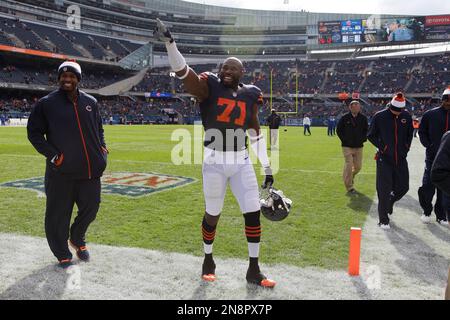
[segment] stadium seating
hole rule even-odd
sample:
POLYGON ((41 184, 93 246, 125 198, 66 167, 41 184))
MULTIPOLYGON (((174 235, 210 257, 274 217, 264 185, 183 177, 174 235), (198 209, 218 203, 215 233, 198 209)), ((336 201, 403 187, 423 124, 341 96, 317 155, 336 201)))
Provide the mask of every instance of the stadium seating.
POLYGON ((100 60, 113 60, 117 61, 133 51, 140 47, 140 45, 125 40, 121 40, 73 31, 62 28, 51 27, 33 23, 24 23, 18 19, 14 20, 7 18, 0 17, 0 44, 44 51, 48 51, 70 55, 74 56, 78 56, 100 60), (11 40, 14 36, 19 40, 19 42, 11 40), (76 46, 80 47, 77 50, 76 46))
MULTIPOLYGON (((119 30, 113 27, 115 36, 127 38, 127 29, 139 30, 137 36, 134 32, 132 38, 144 43, 148 41, 148 35, 143 35, 142 30, 153 30, 156 24, 155 19, 160 18, 169 24, 172 32, 177 35, 177 42, 182 53, 222 55, 226 54, 285 55, 304 55, 306 51, 306 33, 307 29, 305 25, 255 26, 242 26, 236 21, 240 18, 232 14, 208 16, 203 14, 165 12, 161 10, 152 11, 139 9, 130 11, 130 5, 124 6, 116 2, 110 4, 84 0, 77 1, 83 12, 83 17, 92 21, 102 21, 102 26, 95 27, 90 24, 83 24, 83 31, 89 32, 91 37, 96 37, 94 33, 112 34, 111 25, 120 26, 119 30), (247 36, 246 40, 223 37, 232 35, 247 36)), ((66 28, 62 26, 61 17, 66 15, 67 3, 52 2, 41 0, 19 0, 23 6, 28 6, 35 16, 30 18, 40 22, 44 21, 61 32, 67 32, 66 28), (48 17, 48 12, 38 12, 37 8, 58 12, 60 16, 54 15, 48 17)), ((107 38, 102 36, 100 41, 95 40, 94 44, 82 38, 82 45, 89 51, 95 59, 104 58, 98 50, 98 43, 101 43, 104 48, 108 47, 107 38)), ((116 60, 124 56, 123 46, 118 47, 113 44, 109 44, 109 48, 114 52, 116 60)), ((154 52, 162 52, 166 49, 160 44, 155 44, 154 52)), ((64 46, 58 46, 59 51, 64 53, 64 46)), ((124 40, 119 40, 125 47, 129 47, 124 40)), ((15 35, 20 38, 25 36, 21 34, 15 35)), ((31 41, 31 45, 35 42, 31 41)))
MULTIPOLYGON (((304 94, 337 94, 341 92, 353 93, 351 92, 390 94, 400 90, 410 93, 437 93, 450 83, 450 69, 446 68, 450 59, 450 54, 421 58, 415 58, 410 61, 400 58, 395 58, 380 60, 352 61, 301 61, 297 60, 270 62, 253 61, 245 62, 246 72, 242 82, 255 84, 266 94, 270 93, 270 80, 272 72, 272 93, 278 95, 285 95, 296 92, 296 82, 298 82, 298 92, 304 94), (416 69, 423 59, 421 67, 416 69)), ((169 68, 152 69, 132 91, 183 92, 182 82, 177 79, 169 78, 169 68)), ((9 65, 0 63, 0 78, 8 82, 47 84, 54 84, 54 80, 49 76, 54 70, 26 68, 16 65, 11 65, 15 70, 3 70, 9 65)), ((102 71, 93 76, 88 73, 84 79, 83 84, 88 88, 100 88, 122 79, 112 72, 102 71)), ((192 66, 198 74, 207 70, 217 72, 220 67, 220 63, 192 66)), ((94 43, 87 35, 81 37, 77 34, 77 41, 82 42, 87 46, 94 43)), ((105 50, 97 47, 96 51, 105 50)), ((119 47, 115 47, 118 53, 119 47)))
MULTIPOLYGON (((242 82, 259 86, 266 97, 272 92, 274 100, 272 106, 280 112, 296 112, 295 101, 288 95, 296 92, 296 85, 300 94, 329 95, 329 99, 311 98, 301 98, 297 112, 297 116, 309 115, 319 123, 325 122, 329 115, 337 116, 348 110, 337 97, 340 92, 359 92, 363 94, 392 94, 399 90, 404 90, 406 94, 419 93, 428 98, 410 99, 408 107, 415 116, 420 117, 428 108, 438 105, 438 101, 429 99, 430 94, 439 94, 450 82, 450 54, 443 54, 418 57, 408 57, 356 60, 326 60, 248 61, 244 61, 245 73, 242 82)), ((159 118, 164 123, 165 110, 174 110, 189 119, 198 119, 199 115, 189 98, 185 96, 182 81, 169 75, 169 67, 150 69, 140 83, 133 88, 131 92, 153 92, 183 94, 175 99, 155 99, 151 101, 123 99, 119 98, 102 101, 102 115, 107 119, 127 116, 128 121, 139 121, 159 118)), ((38 65, 34 66, 0 60, 0 82, 57 86, 55 68, 38 65)), ((94 51, 94 45, 100 58, 101 52, 114 52, 117 56, 127 54, 127 49, 115 40, 71 32, 63 33, 50 29, 54 32, 48 34, 48 39, 56 44, 69 48, 68 43, 76 37, 75 41, 94 51)), ((123 79, 127 76, 104 68, 96 70, 91 67, 83 70, 82 88, 98 89, 123 79)), ((371 98, 364 101, 363 108, 369 116, 384 107, 388 101, 386 98, 371 98)), ((29 104, 22 104, 14 100, 3 107, 2 112, 29 112, 29 104)), ((215 63, 190 66, 199 74, 205 71, 218 72, 221 60, 215 63)), ((268 100, 260 110, 262 120, 271 112, 268 100)), ((45 33, 46 27, 34 29, 37 34, 45 33)), ((13 28, 7 20, 8 28, 13 28)), ((0 25, 4 25, 5 21, 0 21, 0 25)))

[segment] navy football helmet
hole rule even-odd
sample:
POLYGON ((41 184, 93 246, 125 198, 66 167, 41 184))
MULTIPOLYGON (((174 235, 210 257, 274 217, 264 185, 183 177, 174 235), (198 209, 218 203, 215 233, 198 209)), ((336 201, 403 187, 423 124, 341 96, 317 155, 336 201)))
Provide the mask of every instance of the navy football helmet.
POLYGON ((283 192, 272 187, 261 190, 260 195, 261 212, 268 220, 273 221, 280 221, 286 218, 290 211, 292 204, 292 200, 286 197, 283 192))

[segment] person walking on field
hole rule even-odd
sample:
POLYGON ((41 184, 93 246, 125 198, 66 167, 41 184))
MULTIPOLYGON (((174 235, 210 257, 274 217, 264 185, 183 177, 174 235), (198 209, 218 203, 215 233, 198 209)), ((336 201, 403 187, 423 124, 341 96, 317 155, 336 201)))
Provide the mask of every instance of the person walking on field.
POLYGON ((310 128, 311 124, 311 120, 307 115, 303 118, 304 134, 305 136, 306 134, 306 132, 308 132, 310 136, 311 134, 310 128))
POLYGON ((389 221, 389 217, 393 212, 393 207, 394 203, 402 198, 409 191, 409 171, 407 157, 413 137, 413 128, 411 115, 405 110, 406 104, 406 100, 403 93, 397 93, 392 99, 385 109, 376 113, 371 122, 368 133, 368 139, 377 149, 377 153, 375 158, 377 163, 376 172, 376 186, 378 198, 379 227, 386 230, 390 228, 389 221))
POLYGON ((334 115, 333 115, 331 116, 330 116, 327 122, 328 129, 327 131, 327 135, 330 136, 334 136, 336 133, 336 119, 334 115))
POLYGON ((272 148, 277 148, 278 146, 278 135, 279 127, 281 123, 281 118, 276 112, 273 108, 271 114, 267 119, 270 131, 270 140, 271 144, 270 144, 272 148))
POLYGON ((85 235, 89 226, 95 219, 100 206, 101 184, 100 179, 107 165, 107 150, 105 142, 102 121, 96 99, 77 88, 81 78, 81 68, 79 64, 73 61, 66 61, 61 64, 58 70, 58 77, 60 88, 52 92, 38 101, 30 114, 27 127, 28 139, 37 151, 46 157, 45 186, 46 199, 45 228, 46 237, 51 250, 59 262, 59 267, 66 268, 72 265, 72 254, 69 249, 68 242, 76 250, 76 254, 80 260, 87 262, 90 258, 86 245, 85 235), (78 213, 72 225, 70 225, 74 203, 78 208, 78 213))
MULTIPOLYGON (((436 185, 446 196, 450 197, 450 131, 448 131, 443 137, 438 150, 431 169, 431 179, 432 183, 436 185)), ((450 267, 449 269, 448 276, 447 285, 445 293, 445 299, 450 301, 450 267)))
POLYGON ((353 100, 349 106, 349 112, 340 119, 337 125, 337 134, 340 140, 345 161, 343 173, 343 179, 345 187, 348 193, 352 194, 356 193, 354 186, 354 178, 362 168, 363 150, 363 144, 367 141, 368 123, 367 117, 361 113, 361 107, 359 101, 353 100))
POLYGON ((436 216, 436 220, 439 224, 448 225, 448 216, 450 208, 450 198, 432 183, 430 175, 432 165, 441 142, 442 137, 446 132, 450 130, 450 88, 445 90, 442 96, 442 102, 440 107, 433 108, 424 113, 419 130, 419 137, 422 144, 426 149, 425 169, 422 181, 422 185, 418 191, 419 201, 423 211, 421 218, 422 222, 427 223, 431 223, 431 214, 433 210, 433 206, 432 199, 436 193, 436 201, 434 207, 434 211, 436 216))

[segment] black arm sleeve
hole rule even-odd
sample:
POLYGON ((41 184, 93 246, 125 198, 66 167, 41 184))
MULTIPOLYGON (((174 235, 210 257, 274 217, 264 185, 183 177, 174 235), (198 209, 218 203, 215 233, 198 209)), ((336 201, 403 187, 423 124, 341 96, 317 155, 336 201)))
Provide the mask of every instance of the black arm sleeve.
POLYGON ((28 139, 36 150, 47 158, 51 158, 59 154, 58 150, 53 146, 46 140, 45 136, 48 132, 48 125, 47 120, 43 112, 43 104, 40 100, 35 106, 32 111, 29 117, 27 127, 27 131, 28 139))
POLYGON ((450 196, 450 133, 447 133, 443 138, 439 149, 432 166, 431 173, 431 179, 433 183, 441 190, 445 193, 450 196))

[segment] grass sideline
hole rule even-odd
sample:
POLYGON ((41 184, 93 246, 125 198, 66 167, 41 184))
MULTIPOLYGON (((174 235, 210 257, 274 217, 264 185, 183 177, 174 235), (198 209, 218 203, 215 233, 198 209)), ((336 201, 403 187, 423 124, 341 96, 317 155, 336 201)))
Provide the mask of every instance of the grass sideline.
MULTIPOLYGON (((275 177, 275 186, 283 190, 295 203, 289 218, 281 222, 273 223, 262 218, 263 232, 261 250, 261 261, 267 263, 283 263, 298 266, 314 266, 329 269, 343 269, 347 266, 349 231, 351 227, 361 227, 365 220, 375 192, 375 164, 373 160, 374 149, 368 142, 365 147, 363 169, 356 179, 356 186, 362 194, 349 198, 345 193, 342 178, 343 156, 338 138, 326 136, 326 128, 312 128, 312 136, 303 137, 303 128, 288 127, 286 132, 280 129, 280 171, 275 177)), ((200 225, 204 210, 200 165, 174 166, 170 159, 171 150, 176 143, 169 139, 174 128, 186 128, 192 132, 193 126, 105 126, 105 136, 110 152, 107 172, 153 172, 191 177, 198 179, 196 183, 169 191, 134 199, 111 195, 102 195, 102 204, 96 221, 91 225, 87 238, 88 242, 119 246, 138 247, 170 252, 177 252, 202 256, 200 225)), ((0 232, 39 236, 44 237, 44 221, 45 199, 37 197, 35 192, 10 188, 0 188, 0 232)), ((0 160, 4 168, 0 172, 0 183, 44 175, 44 158, 36 152, 27 140, 25 128, 14 128, 0 127, 0 160)), ((214 248, 215 256, 247 259, 247 247, 244 232, 244 222, 237 203, 228 189, 223 213, 218 227, 214 248)), ((262 182, 263 177, 258 175, 258 180, 262 182)))

